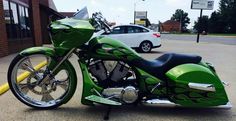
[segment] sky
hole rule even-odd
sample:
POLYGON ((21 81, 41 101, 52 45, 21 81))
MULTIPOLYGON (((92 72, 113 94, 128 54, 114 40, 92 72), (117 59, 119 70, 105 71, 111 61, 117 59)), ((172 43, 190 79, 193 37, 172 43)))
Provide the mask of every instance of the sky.
MULTIPOLYGON (((134 16, 134 7, 138 11, 147 11, 148 13, 148 18, 151 22, 152 23, 158 23, 158 21, 165 22, 165 21, 170 19, 172 15, 173 14, 174 14, 176 9, 181 9, 188 13, 189 14, 190 22, 191 22, 188 28, 191 28, 194 24, 194 23, 200 15, 200 10, 193 10, 190 8, 191 4, 191 0, 144 0, 146 1, 140 0, 54 0, 54 2, 59 12, 75 12, 78 10, 76 9, 81 9, 85 6, 87 6, 90 15, 95 12, 101 12, 108 21, 117 23, 117 25, 124 24, 128 24, 133 22, 134 16), (133 6, 135 6, 136 3, 136 7, 133 6)), ((211 15, 211 13, 219 8, 219 1, 221 0, 214 0, 215 2, 214 6, 214 10, 205 10, 203 11, 203 15, 211 15)))

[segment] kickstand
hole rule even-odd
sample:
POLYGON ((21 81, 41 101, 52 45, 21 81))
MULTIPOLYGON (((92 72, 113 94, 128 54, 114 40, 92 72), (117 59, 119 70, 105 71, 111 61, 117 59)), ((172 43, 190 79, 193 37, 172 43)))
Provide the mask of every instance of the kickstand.
POLYGON ((106 113, 104 117, 104 120, 109 120, 109 117, 112 107, 110 106, 109 105, 106 113))

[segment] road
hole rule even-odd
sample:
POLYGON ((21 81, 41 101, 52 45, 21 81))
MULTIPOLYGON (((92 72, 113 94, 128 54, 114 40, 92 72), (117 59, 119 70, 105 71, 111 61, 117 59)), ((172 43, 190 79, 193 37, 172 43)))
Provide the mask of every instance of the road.
MULTIPOLYGON (((82 85, 82 80, 80 72, 79 67, 76 67, 78 78, 79 84, 78 82, 77 90, 73 98, 66 104, 57 109, 53 110, 36 110, 28 107, 19 102, 12 94, 10 91, 0 97, 0 107, 1 111, 0 116, 0 121, 99 121, 103 120, 103 115, 105 114, 106 108, 102 106, 90 107, 85 106, 81 105, 80 100, 82 85)), ((217 72, 222 80, 226 80, 230 85, 226 89, 227 93, 232 105, 236 106, 236 96, 235 92, 236 86, 236 58, 235 54, 236 50, 236 45, 228 45, 213 43, 203 43, 197 44, 191 41, 171 41, 167 40, 163 42, 163 47, 155 49, 152 53, 148 54, 142 54, 143 57, 147 59, 152 59, 156 58, 164 53, 168 52, 172 52, 188 54, 195 54, 200 55, 205 59, 202 61, 208 61, 215 65, 217 72)), ((165 108, 157 107, 135 106, 125 106, 113 108, 111 114, 110 121, 236 121, 236 108, 234 107, 229 110, 203 109, 181 108, 165 108)), ((6 74, 9 63, 15 55, 11 55, 0 59, 0 74, 1 78, 0 80, 0 84, 3 84, 6 80, 6 74)), ((71 60, 74 66, 79 66, 76 62, 76 58, 74 56, 71 60)))
MULTIPOLYGON (((215 36, 201 35, 200 38, 200 40, 198 41, 203 42, 218 43, 230 45, 236 45, 236 36, 232 37, 234 36, 215 36)), ((197 35, 186 35, 170 34, 162 34, 162 40, 180 40, 189 41, 196 42, 197 38, 197 35)))

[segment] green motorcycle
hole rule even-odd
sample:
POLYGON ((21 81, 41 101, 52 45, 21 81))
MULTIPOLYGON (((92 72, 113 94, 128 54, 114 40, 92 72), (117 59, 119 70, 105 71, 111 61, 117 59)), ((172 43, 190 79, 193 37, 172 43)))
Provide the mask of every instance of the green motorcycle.
POLYGON ((10 88, 13 93, 20 101, 29 106, 41 109, 52 109, 68 102, 75 92, 77 84, 77 75, 74 67, 69 60, 72 54, 77 55, 83 79, 83 88, 81 102, 85 105, 103 104, 110 106, 117 106, 134 104, 175 106, 209 108, 207 107, 222 108, 230 108, 231 106, 224 88, 224 82, 219 79, 214 68, 211 64, 203 62, 201 56, 186 55, 171 53, 165 54, 154 60, 147 60, 143 58, 133 50, 119 41, 107 38, 99 34, 95 36, 95 31, 109 32, 110 28, 107 22, 104 18, 101 13, 94 13, 91 19, 87 20, 80 20, 72 18, 66 18, 52 22, 49 26, 53 48, 49 47, 35 47, 29 48, 19 53, 10 64, 8 75, 8 80, 10 88), (37 64, 42 63, 46 64, 40 68, 36 68, 37 64), (24 79, 20 79, 22 74, 27 73, 24 79))

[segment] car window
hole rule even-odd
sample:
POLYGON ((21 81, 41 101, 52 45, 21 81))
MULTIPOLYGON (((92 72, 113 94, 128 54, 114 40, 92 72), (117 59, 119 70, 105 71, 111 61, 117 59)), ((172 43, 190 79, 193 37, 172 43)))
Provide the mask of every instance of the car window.
POLYGON ((141 31, 142 30, 138 27, 128 26, 127 28, 127 32, 130 33, 140 33, 141 31))
POLYGON ((149 31, 145 29, 140 27, 128 26, 127 28, 127 32, 130 33, 140 33, 147 32, 149 31))
POLYGON ((125 33, 125 27, 115 27, 111 33, 112 34, 121 34, 125 33))
POLYGON ((128 28, 127 26, 127 33, 135 33, 135 31, 133 27, 129 26, 128 28))
POLYGON ((149 30, 142 28, 142 32, 149 32, 149 30))

